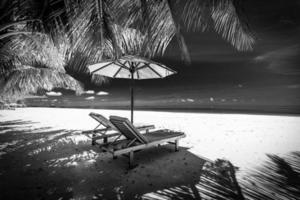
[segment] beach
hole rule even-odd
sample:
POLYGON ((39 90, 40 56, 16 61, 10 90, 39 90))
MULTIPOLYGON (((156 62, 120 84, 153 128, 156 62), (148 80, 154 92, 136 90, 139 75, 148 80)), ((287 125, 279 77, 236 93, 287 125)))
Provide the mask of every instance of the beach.
POLYGON ((0 189, 0 200, 186 200, 262 200, 266 199, 279 200, 300 199, 300 30, 300 0, 288 1, 279 0, 269 1, 238 1, 234 0, 202 1, 193 0, 189 1, 89 1, 33 0, 13 1, 3 0, 0 4, 0 189))
POLYGON ((127 162, 125 158, 113 160, 109 154, 100 152, 100 149, 90 144, 90 139, 80 132, 94 128, 99 124, 88 115, 91 112, 99 113, 107 117, 114 115, 130 118, 130 112, 125 110, 78 109, 68 108, 28 108, 11 110, 1 110, 0 115, 1 126, 0 133, 0 157, 1 163, 5 163, 1 168, 0 176, 1 180, 12 179, 18 175, 23 175, 19 182, 8 182, 1 181, 1 188, 7 189, 4 198, 14 194, 16 199, 23 194, 32 197, 42 191, 46 192, 47 196, 60 198, 59 193, 64 199, 69 193, 74 199, 107 198, 118 199, 117 196, 132 198, 136 195, 140 198, 147 198, 155 193, 178 186, 193 185, 199 184, 199 178, 206 162, 213 162, 218 159, 228 160, 238 169, 236 175, 241 180, 250 171, 262 165, 267 159, 267 154, 275 154, 279 156, 285 156, 292 152, 300 151, 300 116, 294 115, 233 114, 173 112, 143 111, 134 111, 135 124, 153 124, 158 129, 168 129, 185 132, 186 137, 180 141, 180 152, 174 152, 173 147, 167 144, 162 147, 149 149, 136 154, 137 161, 139 165, 136 169, 128 171, 127 162), (20 189, 20 183, 28 183, 32 176, 38 179, 30 184, 34 186, 28 190, 20 189), (29 190, 34 190, 33 196, 28 195, 29 190), (42 185, 43 177, 47 177, 42 185), (62 184, 61 188, 55 184, 62 184), (59 178, 55 177, 59 174, 59 178))

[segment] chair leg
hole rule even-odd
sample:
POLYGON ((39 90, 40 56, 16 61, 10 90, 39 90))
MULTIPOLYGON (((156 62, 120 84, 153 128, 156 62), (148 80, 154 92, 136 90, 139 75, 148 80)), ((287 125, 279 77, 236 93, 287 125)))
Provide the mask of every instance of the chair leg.
POLYGON ((132 150, 129 154, 129 168, 132 168, 134 165, 134 153, 132 150))
POLYGON ((179 149, 178 150, 179 140, 175 140, 175 151, 178 151, 179 149))
POLYGON ((93 138, 96 137, 96 134, 92 134, 92 146, 96 145, 96 140, 93 138))

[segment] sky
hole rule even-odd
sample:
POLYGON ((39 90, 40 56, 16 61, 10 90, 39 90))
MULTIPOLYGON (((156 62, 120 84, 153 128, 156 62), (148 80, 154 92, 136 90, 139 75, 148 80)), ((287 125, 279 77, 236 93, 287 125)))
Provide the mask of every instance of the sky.
MULTIPOLYGON (((147 106, 155 102, 152 106, 161 106, 164 101, 166 106, 181 107, 185 108, 189 106, 198 107, 204 107, 220 105, 239 106, 274 106, 270 109, 283 109, 293 113, 300 113, 300 11, 300 0, 244 0, 245 14, 248 18, 250 26, 256 38, 256 42, 252 51, 244 52, 239 52, 230 44, 222 39, 220 35, 213 32, 207 32, 183 33, 193 62, 188 66, 181 61, 176 39, 172 41, 163 57, 153 59, 177 71, 177 74, 161 80, 143 80, 135 82, 135 89, 138 102, 137 104, 147 106), (187 105, 187 100, 192 101, 191 105, 187 105)), ((129 99, 129 80, 114 79, 104 86, 89 89, 106 91, 110 94, 102 100, 115 105, 116 101, 129 99)), ((97 98, 94 103, 101 101, 97 98)), ((125 101, 124 105, 129 104, 125 101)))
MULTIPOLYGON (((225 63, 229 65, 246 65, 250 68, 261 67, 270 72, 287 75, 300 75, 300 69, 299 65, 300 61, 300 36, 300 0, 244 0, 245 13, 249 20, 249 24, 255 35, 256 41, 253 51, 249 52, 239 52, 215 33, 186 33, 185 36, 186 40, 192 59, 192 66, 197 66, 198 63, 206 63, 217 65, 225 63)), ((179 52, 176 48, 176 44, 172 44, 164 57, 173 60, 178 60, 180 57, 179 52)), ((206 68, 202 64, 201 67, 206 68)))
MULTIPOLYGON (((180 52, 175 37, 167 49, 165 54, 160 58, 154 58, 154 60, 161 62, 169 67, 178 71, 177 77, 171 78, 176 82, 181 82, 186 85, 192 79, 197 79, 199 83, 204 85, 211 84, 232 84, 237 82, 241 82, 262 85, 266 84, 273 85, 287 84, 300 86, 300 36, 300 0, 244 0, 244 4, 245 14, 248 18, 249 24, 256 38, 256 42, 253 47, 253 51, 243 52, 239 52, 230 44, 221 38, 222 37, 213 31, 207 32, 183 33, 191 56, 192 61, 191 65, 185 65, 181 60, 180 52)), ((120 82, 122 86, 124 81, 119 81, 113 80, 113 82, 120 82)), ((154 81, 150 85, 157 85, 154 81)), ((160 80, 157 84, 160 85, 160 80)))
MULTIPOLYGON (((239 52, 230 44, 222 39, 221 36, 213 32, 208 32, 184 33, 185 39, 193 62, 189 65, 185 65, 181 60, 180 52, 174 38, 163 57, 154 59, 177 71, 177 74, 162 80, 136 81, 137 95, 141 99, 161 94, 161 98, 170 98, 170 96, 178 98, 211 98, 228 99, 238 98, 243 99, 244 103, 255 101, 255 105, 274 105, 279 106, 294 105, 290 110, 298 110, 300 113, 300 51, 300 0, 244 0, 245 13, 249 21, 249 24, 256 38, 256 42, 253 47, 253 51, 239 52)), ((125 88, 130 84, 127 80, 112 80, 109 85, 108 91, 111 88, 122 88, 118 92, 124 91, 125 97, 128 92, 125 88)))

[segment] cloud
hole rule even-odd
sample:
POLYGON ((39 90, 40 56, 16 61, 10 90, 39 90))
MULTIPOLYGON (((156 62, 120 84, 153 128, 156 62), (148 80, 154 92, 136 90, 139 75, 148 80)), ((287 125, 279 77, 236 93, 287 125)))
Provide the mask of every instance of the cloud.
POLYGON ((62 93, 60 92, 56 92, 52 91, 50 92, 46 92, 46 95, 49 96, 62 96, 62 93))
POLYGON ((194 102, 196 100, 192 99, 188 98, 188 99, 185 100, 189 102, 194 102))
POLYGON ((104 95, 109 95, 109 93, 108 92, 100 91, 95 95, 101 96, 104 95))
POLYGON ((267 68, 273 72, 275 73, 287 75, 299 75, 300 73, 300 65, 299 67, 300 59, 300 46, 298 45, 293 45, 291 46, 290 46, 274 50, 256 57, 253 59, 257 62, 264 62, 267 64, 267 68))
POLYGON ((293 85, 288 85, 287 88, 292 89, 296 89, 300 88, 300 84, 295 84, 293 85))
POLYGON ((84 91, 83 94, 94 94, 95 93, 94 90, 86 90, 88 91, 84 91))
POLYGON ((89 96, 91 97, 86 97, 85 100, 94 100, 96 98, 93 96, 89 96))

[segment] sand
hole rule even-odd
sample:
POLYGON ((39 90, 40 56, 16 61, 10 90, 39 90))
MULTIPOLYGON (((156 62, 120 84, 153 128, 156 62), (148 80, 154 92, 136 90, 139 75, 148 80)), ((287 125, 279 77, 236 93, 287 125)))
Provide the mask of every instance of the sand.
POLYGON ((175 153, 172 146, 168 145, 143 151, 136 154, 136 159, 139 164, 134 170, 128 170, 126 157, 113 160, 109 154, 101 153, 97 147, 92 147, 88 138, 80 133, 84 130, 93 129, 98 123, 87 115, 91 112, 98 112, 105 116, 114 115, 129 117, 129 111, 85 109, 39 108, 19 108, 15 110, 0 110, 0 161, 1 165, 0 170, 1 188, 6 192, 1 192, 2 199, 21 199, 25 197, 31 199, 133 199, 137 198, 152 199, 170 199, 174 197, 191 198, 197 199, 200 191, 205 191, 200 180, 203 175, 204 166, 209 162, 219 159, 227 159, 235 166, 239 168, 237 175, 240 179, 249 170, 261 165, 266 159, 266 154, 286 155, 291 152, 300 151, 300 116, 291 116, 199 113, 136 111, 134 116, 136 124, 153 124, 158 128, 165 128, 185 132, 187 137, 180 141, 180 151, 175 153))

